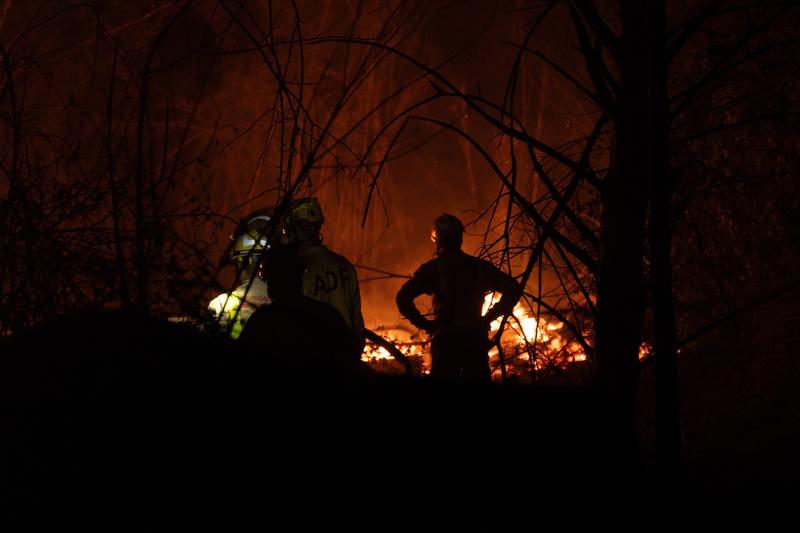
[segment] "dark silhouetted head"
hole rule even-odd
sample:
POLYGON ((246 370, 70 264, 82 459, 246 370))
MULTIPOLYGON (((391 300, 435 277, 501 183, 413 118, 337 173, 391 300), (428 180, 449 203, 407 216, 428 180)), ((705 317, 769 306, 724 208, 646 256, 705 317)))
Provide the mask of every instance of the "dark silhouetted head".
POLYGON ((303 277, 305 269, 305 264, 296 246, 290 245, 277 245, 272 247, 263 254, 262 259, 263 263, 262 270, 268 285, 268 290, 270 298, 277 301, 301 294, 303 277))
POLYGON ((437 250, 460 250, 463 240, 464 226, 456 216, 444 213, 435 219, 433 229, 431 233, 431 240, 436 244, 437 250))
POLYGON ((321 242, 321 238, 320 233, 324 218, 319 200, 315 197, 308 197, 294 200, 291 204, 288 213, 283 218, 283 230, 286 241, 293 244, 300 244, 317 243, 321 242))

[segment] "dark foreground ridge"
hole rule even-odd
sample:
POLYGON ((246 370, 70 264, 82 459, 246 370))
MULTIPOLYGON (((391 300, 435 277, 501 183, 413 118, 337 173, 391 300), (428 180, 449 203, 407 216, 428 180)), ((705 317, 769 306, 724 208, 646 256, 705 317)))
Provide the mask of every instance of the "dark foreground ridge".
POLYGON ((442 483, 475 491, 487 478, 495 488, 535 479, 575 488, 621 476, 632 462, 604 446, 604 433, 598 422, 598 401, 590 391, 525 387, 469 387, 385 376, 363 376, 333 380, 292 374, 283 366, 238 353, 235 343, 203 335, 187 326, 132 314, 97 313, 59 320, 4 344, 2 354, 3 423, 8 449, 3 474, 11 500, 36 505, 73 499, 110 505, 131 501, 131 495, 151 501, 192 502, 257 499, 267 487, 311 493, 327 486, 340 497, 353 499, 410 483, 423 491, 442 483))

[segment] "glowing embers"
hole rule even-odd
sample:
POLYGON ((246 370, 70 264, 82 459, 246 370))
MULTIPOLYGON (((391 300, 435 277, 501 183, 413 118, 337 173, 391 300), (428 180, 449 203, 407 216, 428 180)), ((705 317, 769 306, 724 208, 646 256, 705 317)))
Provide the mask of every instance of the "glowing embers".
MULTIPOLYGON (((520 302, 515 307, 512 314, 507 317, 505 327, 499 338, 499 344, 502 351, 502 365, 497 344, 489 350, 493 379, 501 380, 504 366, 506 376, 523 382, 531 380, 558 383, 585 383, 590 372, 587 354, 582 342, 591 346, 591 317, 587 317, 583 323, 569 327, 543 310, 538 319, 535 314, 536 306, 529 307, 526 302, 520 302), (581 342, 575 332, 581 331, 581 342)), ((396 345, 410 361, 416 375, 428 374, 430 369, 429 338, 423 333, 413 333, 405 328, 376 328, 376 332, 396 345)), ((362 360, 379 372, 400 373, 401 367, 386 349, 368 342, 362 355, 362 360)), ((482 314, 486 314, 488 308, 499 300, 499 294, 490 294, 485 297, 482 314)), ((490 324, 489 338, 496 338, 502 321, 498 319, 490 324)), ((651 346, 643 342, 639 351, 639 358, 643 359, 650 354, 651 346)))
MULTIPOLYGON (((512 314, 507 317, 505 328, 499 340, 507 375, 512 376, 537 374, 539 380, 545 377, 541 374, 554 371, 560 373, 577 364, 588 362, 588 358, 584 345, 591 346, 591 321, 577 326, 581 332, 582 342, 578 341, 578 336, 562 322, 554 319, 544 312, 538 317, 531 315, 530 308, 521 302, 516 305, 512 314)), ((489 352, 494 378, 499 379, 502 373, 498 347, 494 346, 489 352)), ((487 310, 499 300, 499 294, 489 294, 485 298, 482 314, 486 314, 487 310)), ((651 355, 652 347, 646 342, 642 342, 639 349, 638 359, 642 360, 651 355)), ((491 336, 495 337, 501 325, 501 318, 491 323, 491 336)))
MULTIPOLYGON (((651 355, 652 347, 648 344, 643 342, 640 346, 639 350, 638 359, 641 361, 645 359, 651 355)), ((677 351, 680 353, 680 350, 677 351)))
MULTIPOLYGON (((512 314, 507 317, 505 328, 499 339, 507 374, 512 375, 529 375, 550 367, 564 367, 570 363, 587 361, 587 356, 583 347, 566 332, 564 323, 549 319, 543 313, 538 317, 532 315, 523 303, 517 303, 512 314)), ((501 373, 498 347, 494 346, 489 353, 491 363, 496 375, 501 373)), ((499 300, 499 294, 486 295, 482 312, 485 315, 489 308, 499 300)), ((491 323, 491 336, 496 337, 503 319, 498 319, 491 323)))
MULTIPOLYGON (((408 357, 422 357, 427 340, 422 339, 405 329, 400 328, 392 329, 380 327, 375 330, 378 334, 392 342, 402 353, 408 357)), ((362 357, 362 361, 369 362, 376 360, 384 360, 391 359, 394 357, 383 347, 377 346, 371 342, 367 342, 362 357)))
MULTIPOLYGON (((393 343, 407 358, 411 364, 416 375, 428 374, 430 367, 429 340, 424 333, 413 333, 403 328, 391 328, 379 327, 374 329, 377 334, 393 343)), ((388 373, 402 373, 402 365, 396 361, 387 349, 367 341, 360 360, 369 364, 371 368, 377 371, 388 373)))

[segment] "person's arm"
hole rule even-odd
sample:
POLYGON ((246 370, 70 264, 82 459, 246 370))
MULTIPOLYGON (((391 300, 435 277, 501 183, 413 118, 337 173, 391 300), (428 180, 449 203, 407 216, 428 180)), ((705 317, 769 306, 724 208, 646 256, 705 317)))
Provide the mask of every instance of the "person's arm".
POLYGON ((510 314, 521 296, 524 289, 515 279, 503 272, 490 263, 486 262, 486 272, 489 283, 490 290, 501 293, 501 298, 489 309, 484 317, 487 324, 489 324, 501 316, 510 314))
POLYGON ((414 299, 423 294, 430 294, 431 290, 425 276, 424 269, 420 268, 413 276, 413 277, 404 283, 396 295, 396 303, 401 315, 407 319, 416 327, 429 333, 433 331, 435 324, 433 321, 426 319, 418 309, 414 303, 414 299))

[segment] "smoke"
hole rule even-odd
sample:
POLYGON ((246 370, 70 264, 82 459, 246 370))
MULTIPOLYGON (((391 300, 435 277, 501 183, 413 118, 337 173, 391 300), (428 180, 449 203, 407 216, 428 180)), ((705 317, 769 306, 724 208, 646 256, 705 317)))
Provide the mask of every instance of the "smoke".
MULTIPOLYGON (((96 190, 100 196, 88 219, 69 223, 117 234, 102 252, 103 270, 124 264, 130 275, 127 283, 158 293, 157 269, 193 270, 199 279, 210 265, 216 279, 197 295, 207 301, 219 287, 231 283, 233 272, 220 266, 236 222, 252 210, 274 206, 286 194, 319 196, 327 219, 323 231, 325 243, 360 266, 408 276, 434 251, 428 237, 431 221, 442 212, 454 213, 469 224, 464 248, 470 252, 491 253, 484 237, 498 234, 484 214, 497 200, 501 182, 471 142, 436 123, 452 125, 472 137, 504 170, 518 163, 519 188, 534 200, 543 193, 533 170, 511 159, 508 143, 461 99, 442 94, 442 82, 419 66, 431 67, 461 91, 501 104, 509 99, 509 77, 532 18, 525 3, 336 1, 237 2, 210 0, 187 3, 148 1, 66 5, 45 1, 37 11, 25 2, 9 2, 0 23, 18 87, 24 87, 25 132, 30 132, 30 173, 79 190, 96 190), (36 167, 36 160, 53 164, 36 167)), ((546 71, 526 62, 515 83, 513 109, 528 131, 557 146, 585 128, 584 103, 572 97, 546 71)), ((399 324, 400 318, 392 303, 401 278, 376 279, 374 271, 361 268, 363 309, 369 326, 399 324)), ((554 34, 535 44, 557 59, 564 58, 566 37, 554 34)), ((120 271, 103 291, 118 292, 125 281, 120 271)), ((520 244, 530 229, 515 227, 520 244)), ((85 198, 75 195, 74 201, 85 207, 85 198)))

